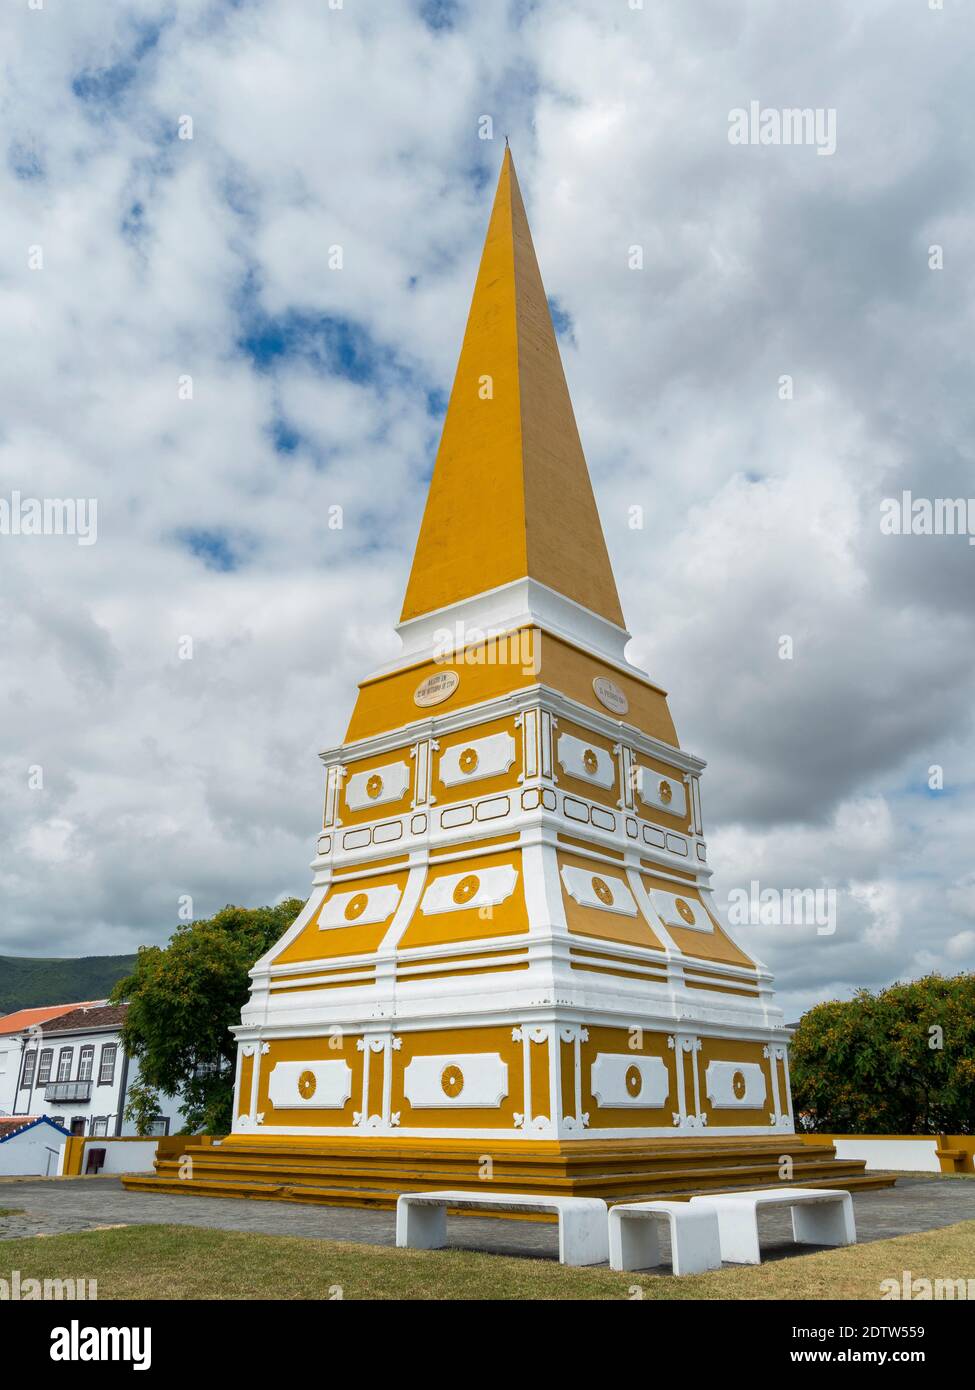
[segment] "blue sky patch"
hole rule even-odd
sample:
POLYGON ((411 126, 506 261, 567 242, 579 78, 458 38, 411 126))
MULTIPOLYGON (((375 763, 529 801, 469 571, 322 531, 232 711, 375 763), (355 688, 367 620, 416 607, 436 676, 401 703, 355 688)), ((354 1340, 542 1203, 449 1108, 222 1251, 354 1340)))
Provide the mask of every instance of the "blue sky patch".
POLYGON ((79 100, 94 107, 115 107, 127 89, 135 79, 140 61, 157 46, 163 27, 161 23, 135 26, 136 38, 128 55, 113 64, 103 67, 89 67, 80 72, 72 79, 71 90, 79 100))
POLYGON ((219 572, 231 572, 239 568, 243 559, 227 531, 219 529, 193 528, 182 528, 174 534, 177 542, 203 563, 207 569, 219 572))
POLYGON ((457 23, 460 16, 460 7, 456 0, 420 0, 419 13, 422 20, 429 28, 435 31, 452 30, 457 23))
POLYGON ((8 163, 16 178, 27 181, 43 179, 45 175, 43 161, 32 143, 15 141, 10 144, 8 155, 8 163))

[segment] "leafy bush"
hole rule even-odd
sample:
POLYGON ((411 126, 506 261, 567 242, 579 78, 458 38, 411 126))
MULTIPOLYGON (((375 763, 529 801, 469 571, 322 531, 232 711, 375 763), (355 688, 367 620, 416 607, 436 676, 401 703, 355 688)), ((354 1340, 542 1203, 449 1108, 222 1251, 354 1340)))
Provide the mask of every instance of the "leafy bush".
POLYGON ((975 1134, 975 974, 964 974, 949 978, 933 975, 875 993, 861 989, 851 1001, 830 1001, 814 1007, 803 1016, 794 1035, 791 1053, 793 1101, 799 1125, 820 1133, 933 1134, 975 1134))

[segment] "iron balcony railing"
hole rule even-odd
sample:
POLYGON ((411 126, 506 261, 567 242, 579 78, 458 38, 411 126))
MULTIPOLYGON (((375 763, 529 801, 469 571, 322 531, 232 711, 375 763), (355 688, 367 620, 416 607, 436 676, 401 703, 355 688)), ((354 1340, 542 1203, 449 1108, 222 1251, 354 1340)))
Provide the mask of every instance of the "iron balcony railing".
POLYGON ((53 1082, 47 1085, 45 1092, 45 1098, 48 1102, 67 1101, 87 1101, 91 1099, 92 1080, 81 1080, 53 1082))

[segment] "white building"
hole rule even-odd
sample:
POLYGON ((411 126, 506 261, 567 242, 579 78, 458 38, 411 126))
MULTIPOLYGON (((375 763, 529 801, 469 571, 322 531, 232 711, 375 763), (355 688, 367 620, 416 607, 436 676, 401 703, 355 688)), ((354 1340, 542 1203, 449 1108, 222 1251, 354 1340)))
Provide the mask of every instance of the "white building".
POLYGON ((0 1119, 0 1176, 55 1175, 58 1170, 60 1153, 66 1137, 65 1131, 47 1116, 28 1119, 0 1119))
MULTIPOLYGON (((80 1006, 17 1033, 0 1035, 0 1047, 6 1054, 0 1105, 12 1119, 20 1116, 49 1117, 70 1134, 90 1136, 126 1136, 136 1134, 135 1126, 124 1115, 129 1090, 138 1077, 138 1064, 126 1054, 121 1042, 121 1029, 128 1005, 97 1004, 80 1006)), ((176 1097, 166 1097, 150 1133, 161 1135, 177 1131, 183 1124, 176 1097)))

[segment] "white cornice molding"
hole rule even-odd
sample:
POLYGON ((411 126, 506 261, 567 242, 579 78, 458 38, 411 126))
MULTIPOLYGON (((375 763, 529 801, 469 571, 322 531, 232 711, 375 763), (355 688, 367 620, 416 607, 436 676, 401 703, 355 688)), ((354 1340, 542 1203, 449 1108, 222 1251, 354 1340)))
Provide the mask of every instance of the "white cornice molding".
POLYGON ((579 647, 603 661, 639 679, 649 681, 647 674, 627 661, 624 654, 631 633, 536 580, 525 577, 396 625, 404 647, 399 657, 367 676, 368 682, 406 667, 436 660, 442 663, 473 645, 480 645, 486 638, 499 637, 525 627, 535 627, 579 647))

